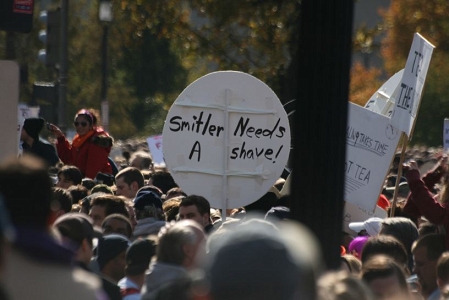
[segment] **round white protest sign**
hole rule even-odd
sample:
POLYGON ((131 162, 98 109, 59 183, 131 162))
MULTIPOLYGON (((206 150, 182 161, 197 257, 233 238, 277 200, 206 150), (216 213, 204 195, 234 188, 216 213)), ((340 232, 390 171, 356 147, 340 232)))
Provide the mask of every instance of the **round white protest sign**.
POLYGON ((273 91, 263 82, 248 74, 232 71, 223 71, 209 74, 200 78, 188 86, 178 97, 168 113, 163 130, 163 150, 165 162, 175 181, 188 194, 203 195, 214 208, 234 208, 248 205, 263 196, 280 176, 287 162, 290 149, 290 129, 287 115, 281 103, 273 91))

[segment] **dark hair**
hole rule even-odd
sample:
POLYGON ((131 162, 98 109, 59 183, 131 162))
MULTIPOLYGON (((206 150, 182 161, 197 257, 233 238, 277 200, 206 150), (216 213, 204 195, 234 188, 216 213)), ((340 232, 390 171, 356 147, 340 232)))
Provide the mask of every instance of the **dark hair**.
POLYGON ((171 188, 178 187, 170 173, 161 171, 160 171, 153 173, 150 178, 152 185, 158 187, 165 195, 171 188))
POLYGON ((391 236, 385 235, 378 235, 380 236, 370 237, 365 244, 362 251, 361 257, 362 265, 372 257, 376 255, 385 255, 390 257, 395 260, 398 264, 406 269, 408 264, 408 259, 407 252, 403 244, 395 238, 391 236))
POLYGON ((370 258, 370 259, 363 263, 361 277, 365 282, 369 283, 377 279, 388 277, 393 275, 397 278, 400 285, 402 291, 408 293, 409 289, 406 279, 406 275, 400 265, 395 262, 393 258, 387 256, 381 255, 377 255, 370 258))
POLYGON ((79 201, 88 196, 88 192, 87 188, 81 185, 77 185, 75 186, 71 186, 66 190, 71 194, 72 198, 72 204, 77 204, 79 201))
POLYGON ((444 252, 440 257, 438 260, 437 265, 437 278, 444 282, 447 282, 449 279, 449 252, 444 252))
POLYGON ((420 238, 416 241, 413 244, 412 248, 412 252, 413 252, 417 249, 422 247, 426 247, 427 251, 427 259, 432 260, 438 260, 442 253, 446 252, 445 239, 445 235, 443 234, 429 234, 420 238))
POLYGON ((103 221, 101 225, 101 228, 104 229, 105 225, 106 222, 111 219, 114 219, 122 221, 126 223, 127 230, 127 234, 126 237, 131 239, 133 231, 132 229, 132 225, 129 219, 123 215, 122 214, 114 213, 115 214, 108 215, 103 221))
POLYGON ((57 202, 59 205, 59 209, 61 209, 66 213, 70 212, 71 210, 72 205, 73 201, 71 194, 65 189, 57 187, 53 187, 52 190, 53 196, 53 200, 57 202))
POLYGON ((165 220, 168 222, 172 221, 176 221, 176 218, 179 212, 179 204, 180 204, 183 197, 181 196, 177 196, 165 201, 162 205, 164 214, 165 216, 165 220))
POLYGON ((138 184, 138 188, 140 188, 144 186, 144 177, 141 171, 138 169, 134 167, 128 167, 118 172, 115 178, 116 180, 120 178, 122 178, 125 183, 129 185, 133 183, 133 182, 137 182, 138 184))
POLYGON ((105 194, 100 196, 92 198, 91 203, 90 202, 91 207, 96 205, 105 207, 105 212, 106 216, 117 213, 117 214, 121 214, 126 217, 129 218, 129 214, 127 210, 125 201, 121 198, 117 196, 113 195, 105 194))
POLYGON ((165 198, 166 200, 170 198, 172 198, 178 196, 182 196, 187 197, 187 194, 179 187, 173 187, 175 188, 171 188, 166 194, 165 198))
POLYGON ((81 172, 78 167, 70 165, 65 165, 59 170, 57 174, 58 176, 61 174, 63 175, 65 179, 72 181, 73 181, 74 185, 77 185, 82 183, 83 176, 81 172))
POLYGON ((210 204, 204 197, 196 195, 191 195, 182 199, 180 204, 178 205, 184 207, 194 205, 196 206, 199 213, 202 217, 205 213, 210 214, 210 204))
POLYGON ((15 225, 35 226, 41 228, 47 227, 47 220, 50 213, 50 205, 52 197, 52 189, 53 183, 48 174, 46 165, 43 160, 30 156, 25 156, 18 159, 14 157, 3 162, 0 168, 0 192, 4 197, 6 207, 10 213, 11 221, 15 225))

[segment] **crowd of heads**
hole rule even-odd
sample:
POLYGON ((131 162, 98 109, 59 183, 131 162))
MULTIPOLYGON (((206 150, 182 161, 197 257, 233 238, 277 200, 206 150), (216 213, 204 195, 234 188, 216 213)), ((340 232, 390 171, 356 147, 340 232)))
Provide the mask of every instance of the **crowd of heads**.
POLYGON ((27 257, 24 261, 30 265, 34 261, 62 264, 68 253, 70 258, 64 269, 72 272, 82 270, 95 277, 98 282, 96 289, 111 299, 195 299, 204 298, 217 300, 234 299, 311 299, 323 300, 346 299, 426 299, 438 292, 443 297, 449 296, 449 255, 447 251, 446 236, 438 225, 422 218, 418 220, 403 215, 385 218, 372 218, 350 224, 351 232, 342 234, 341 264, 338 270, 326 270, 322 257, 322 251, 333 251, 322 246, 308 229, 290 220, 289 195, 280 195, 285 180, 281 179, 262 197, 253 203, 224 211, 211 206, 207 199, 199 195, 184 193, 167 170, 155 168, 148 152, 138 149, 133 152, 123 152, 123 160, 112 181, 84 178, 76 166, 66 165, 49 169, 39 160, 30 156, 4 161, 0 169, 0 296, 10 294, 14 297, 31 297, 32 293, 24 294, 7 278, 14 278, 10 265, 1 264, 10 255, 4 249, 9 244, 13 257, 16 252, 27 257), (50 238, 54 243, 49 255, 44 253, 50 238), (30 232, 42 238, 30 238, 30 232))

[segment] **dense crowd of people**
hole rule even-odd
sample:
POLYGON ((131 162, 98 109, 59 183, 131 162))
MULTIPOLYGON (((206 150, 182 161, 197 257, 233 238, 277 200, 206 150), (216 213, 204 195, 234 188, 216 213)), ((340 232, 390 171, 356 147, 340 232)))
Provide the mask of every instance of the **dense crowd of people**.
POLYGON ((313 300, 354 299, 449 299, 449 212, 448 208, 449 188, 447 158, 440 149, 414 148, 407 151, 402 177, 398 179, 399 155, 394 159, 379 202, 382 209, 391 210, 394 186, 399 179, 400 187, 395 215, 384 219, 374 217, 349 224, 351 232, 342 232, 341 265, 338 270, 326 271, 320 253, 330 249, 321 249, 314 235, 299 223, 290 220, 290 199, 282 178, 260 199, 246 206, 223 211, 212 207, 207 199, 198 195, 187 195, 176 183, 168 171, 153 165, 152 158, 145 141, 126 141, 113 144, 112 138, 98 126, 94 112, 84 109, 75 114, 74 125, 78 133, 70 143, 56 125, 48 125, 57 140, 54 148, 39 144, 39 133, 46 121, 40 119, 26 119, 21 139, 24 144, 22 156, 1 162, 0 170, 0 299, 211 299, 215 300, 248 299, 309 299, 313 300))

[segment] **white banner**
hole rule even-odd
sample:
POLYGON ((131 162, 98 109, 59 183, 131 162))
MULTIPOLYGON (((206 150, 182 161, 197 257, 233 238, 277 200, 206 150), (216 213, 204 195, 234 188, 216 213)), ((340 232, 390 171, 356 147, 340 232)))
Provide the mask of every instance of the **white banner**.
POLYGON ((152 156, 154 166, 161 167, 165 167, 165 163, 163 155, 163 150, 162 135, 154 135, 156 136, 151 136, 147 138, 147 143, 149 147, 150 152, 152 156))
POLYGON ((402 131, 406 133, 409 138, 414 125, 418 110, 427 73, 434 47, 432 44, 431 44, 418 33, 415 33, 412 45, 409 54, 402 79, 397 92, 395 92, 395 104, 392 116, 391 117, 390 124, 402 131))
POLYGON ((271 89, 263 82, 248 74, 232 71, 224 71, 209 74, 192 83, 180 94, 168 113, 163 130, 164 152, 164 159, 177 184, 188 194, 198 194, 208 199, 212 207, 221 208, 237 208, 251 203, 263 196, 281 175, 287 162, 290 149, 290 129, 287 115, 280 101, 271 89))
POLYGON ((443 140, 444 152, 447 153, 449 149, 449 119, 447 118, 445 118, 444 121, 443 136, 443 140))
POLYGON ((345 200, 371 212, 374 210, 386 175, 400 138, 400 132, 389 124, 389 120, 387 117, 368 110, 353 103, 349 103, 349 115, 346 136, 345 188, 345 200))

